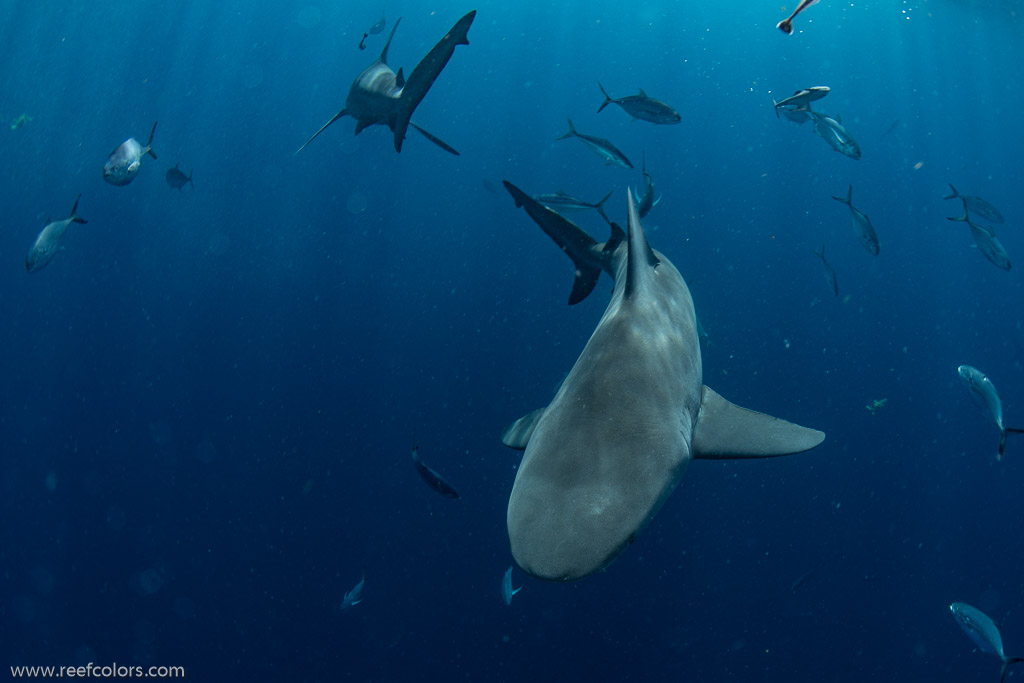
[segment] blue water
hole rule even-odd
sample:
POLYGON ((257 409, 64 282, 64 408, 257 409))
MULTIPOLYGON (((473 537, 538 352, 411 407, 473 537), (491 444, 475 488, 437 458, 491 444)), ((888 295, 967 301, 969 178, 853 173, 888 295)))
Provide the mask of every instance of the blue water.
MULTIPOLYGON (((789 38, 774 28, 789 11, 771 3, 592 2, 387 5, 388 30, 355 47, 380 10, 346 3, 133 2, 10 2, 0 6, 0 121, 33 117, 17 131, 1 126, 0 393, 0 661, 6 665, 181 665, 193 680, 670 680, 734 681, 997 680, 999 660, 975 650, 948 612, 954 599, 976 605, 1001 625, 1008 655, 1024 654, 1023 438, 996 462, 997 429, 973 406, 955 371, 964 362, 987 372, 1002 394, 1008 424, 1024 424, 1024 292, 1019 271, 999 271, 974 247, 946 184, 991 201, 1008 219, 997 233, 1012 258, 1024 259, 1022 182, 1024 33, 1019 2, 822 2, 799 16, 789 38), (505 424, 550 400, 608 303, 609 278, 583 304, 567 308, 573 266, 500 187, 505 178, 533 193, 563 190, 593 201, 614 187, 610 216, 623 222, 626 190, 641 174, 605 165, 575 140, 557 141, 570 116, 581 132, 612 139, 638 166, 642 152, 663 200, 644 221, 651 241, 686 277, 712 341, 704 353, 704 381, 732 401, 827 431, 826 443, 811 453, 766 461, 695 462, 651 525, 609 570, 568 586, 512 575, 522 592, 506 607, 498 590, 510 556, 504 514, 520 455, 498 441, 505 424), (476 8, 469 46, 459 47, 414 120, 462 152, 454 158, 412 132, 400 156, 380 125, 352 137, 352 119, 339 120, 296 158, 293 150, 342 107, 351 81, 378 53, 394 19, 403 16, 388 61, 409 71, 459 17, 476 8), (817 109, 839 116, 864 150, 859 162, 834 152, 810 130, 773 116, 772 102, 810 84, 832 87, 817 109), (63 219, 79 192, 85 225, 73 225, 63 251, 42 272, 25 274, 24 255, 48 217, 63 219), (108 152, 131 135, 143 141, 157 119, 154 152, 129 187, 107 186, 100 173, 108 152), (598 80, 617 98, 642 89, 680 109, 683 124, 653 127, 601 102, 598 80), (831 199, 849 186, 878 231, 882 253, 871 257, 851 230, 847 208, 831 199), (445 500, 419 481, 408 456, 414 440, 424 460, 458 486, 462 500, 445 500), (840 297, 834 297, 813 250, 823 245, 838 275, 840 297), (164 172, 178 162, 196 184, 180 193, 166 186, 164 172), (365 600, 342 613, 341 598, 366 572, 365 600)), ((608 230, 596 214, 573 214, 599 240, 608 230)))

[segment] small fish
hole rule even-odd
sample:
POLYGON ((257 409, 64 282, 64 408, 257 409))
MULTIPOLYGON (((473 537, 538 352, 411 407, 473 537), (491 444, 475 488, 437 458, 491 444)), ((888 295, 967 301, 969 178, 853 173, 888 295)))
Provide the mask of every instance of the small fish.
POLYGON ((1004 426, 1001 400, 992 381, 983 373, 970 365, 960 365, 957 370, 958 374, 977 404, 985 410, 1000 430, 1000 438, 997 459, 1002 460, 1008 435, 1024 433, 1024 429, 1011 428, 1004 426))
POLYGON ((865 406, 868 411, 873 415, 875 415, 879 409, 883 408, 886 404, 888 399, 886 397, 881 399, 875 399, 869 404, 865 406))
POLYGON ((681 123, 680 113, 664 102, 651 98, 641 88, 637 95, 628 96, 616 99, 612 98, 599 82, 599 87, 606 100, 599 107, 597 111, 599 113, 609 104, 615 103, 635 120, 642 120, 657 124, 668 125, 681 123))
POLYGON ((192 170, 187 177, 179 168, 177 163, 173 168, 167 170, 165 176, 165 180, 169 187, 176 189, 180 191, 187 182, 194 190, 194 185, 192 181, 192 170))
POLYGON ((104 180, 116 186, 123 186, 128 184, 137 176, 140 169, 142 157, 147 154, 156 159, 157 157, 153 151, 151 145, 157 124, 155 121, 145 148, 135 138, 129 138, 111 152, 103 170, 104 180))
POLYGON ((949 606, 953 616, 962 629, 983 652, 997 655, 1002 661, 1002 666, 1000 674, 1000 683, 1004 682, 1008 667, 1015 663, 1024 662, 1024 657, 1009 657, 1005 655, 1001 635, 998 629, 990 617, 973 606, 960 602, 954 602, 949 606))
POLYGON ((1012 269, 1012 263, 1005 249, 992 230, 986 228, 971 221, 965 204, 965 214, 961 217, 951 217, 947 220, 967 222, 977 247, 989 261, 1001 269, 1008 271, 1012 269))
POLYGON ((35 272, 41 269, 52 261, 62 244, 69 226, 73 223, 86 224, 87 220, 75 214, 81 195, 78 195, 68 218, 60 221, 50 222, 42 229, 28 253, 26 260, 26 268, 28 272, 35 272))
POLYGON ((820 0, 802 0, 792 14, 787 18, 781 21, 777 24, 777 28, 788 35, 793 33, 792 22, 795 17, 806 9, 813 5, 817 4, 820 0))
POLYGON ((954 194, 944 197, 944 199, 953 199, 957 198, 961 199, 966 209, 970 212, 992 223, 1001 224, 1005 222, 1005 220, 1001 213, 995 207, 985 200, 979 197, 961 195, 952 184, 948 184, 954 194))
POLYGON ((341 606, 341 610, 347 610, 362 602, 363 600, 363 593, 365 582, 365 572, 360 581, 349 591, 344 594, 341 606))
POLYGON ((614 190, 612 190, 596 203, 590 203, 572 196, 562 191, 546 194, 535 195, 534 199, 547 207, 557 211, 568 212, 595 209, 608 221, 607 215, 605 214, 603 206, 608 199, 613 194, 614 190))
POLYGON ((813 86, 813 87, 802 89, 797 91, 791 96, 777 102, 773 100, 777 117, 779 116, 779 107, 794 109, 796 111, 806 111, 809 107, 809 103, 820 99, 829 94, 830 88, 826 86, 813 86))
POLYGON ((861 158, 861 151, 858 143, 843 126, 837 117, 833 117, 808 110, 807 114, 815 122, 815 133, 829 144, 834 150, 856 160, 861 158))
POLYGON ((707 347, 711 347, 710 336, 706 329, 703 325, 700 318, 695 313, 695 320, 699 342, 703 342, 707 347))
POLYGON ((815 569, 811 569, 805 572, 792 582, 791 587, 791 591, 794 592, 798 589, 810 578, 815 574, 816 570, 815 569))
POLYGON ((616 165, 625 168, 635 168, 629 159, 608 140, 594 136, 586 135, 578 133, 574 127, 571 119, 568 119, 569 131, 565 134, 557 138, 556 141, 573 137, 577 137, 583 142, 586 147, 605 160, 608 165, 616 165))
POLYGON ((365 40, 369 37, 369 33, 364 33, 358 45, 359 50, 364 50, 366 49, 365 40))
POLYGON ((812 250, 815 255, 819 256, 824 266, 826 279, 833 290, 835 295, 838 296, 838 288, 836 272, 826 259, 825 254, 825 246, 823 245, 820 252, 815 250, 812 250))
POLYGON ((661 194, 655 199, 654 192, 655 194, 652 176, 646 171, 645 152, 644 152, 642 169, 645 187, 643 196, 639 196, 634 187, 633 192, 639 215, 642 218, 646 216, 654 206, 655 206, 661 201, 661 194))
POLYGON ((373 24, 369 30, 369 35, 376 35, 382 33, 386 25, 386 19, 383 12, 381 18, 374 24, 373 24))
POLYGON ((874 229, 868 216, 859 210, 852 206, 852 185, 849 185, 848 194, 846 198, 833 196, 832 198, 849 206, 851 217, 851 226, 865 248, 873 255, 878 255, 880 250, 879 242, 875 229, 874 229))
POLYGON ((459 499, 460 496, 456 489, 435 471, 424 464, 421 460, 418 453, 418 446, 414 445, 412 449, 412 459, 417 472, 423 480, 433 489, 446 498, 455 499, 459 499))
POLYGON ((25 113, 22 113, 11 122, 10 127, 11 130, 17 130, 24 126, 25 124, 33 121, 33 117, 25 113))
POLYGON ((517 593, 522 590, 522 586, 513 589, 511 575, 513 568, 511 565, 505 573, 501 585, 501 593, 506 605, 510 605, 513 597, 517 593))

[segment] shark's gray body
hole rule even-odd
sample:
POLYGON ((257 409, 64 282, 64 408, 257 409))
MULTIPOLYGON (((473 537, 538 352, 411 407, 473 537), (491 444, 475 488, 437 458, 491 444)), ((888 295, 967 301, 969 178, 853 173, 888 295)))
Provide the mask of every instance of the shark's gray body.
POLYGON ((630 194, 628 239, 616 225, 611 240, 602 245, 560 215, 545 208, 507 181, 509 193, 576 263, 577 277, 573 298, 579 300, 589 294, 602 269, 616 278, 611 302, 582 353, 549 406, 518 420, 502 436, 506 445, 526 450, 508 503, 507 522, 512 552, 522 569, 539 578, 560 581, 579 579, 607 567, 649 522, 676 486, 691 458, 764 457, 794 453, 813 448, 823 441, 825 434, 735 406, 702 384, 702 363, 693 303, 686 282, 667 258, 649 247, 630 194))
POLYGON ((417 65, 406 81, 400 68, 397 74, 387 64, 388 50, 401 19, 396 20, 390 35, 378 59, 363 71, 351 86, 344 108, 313 135, 296 153, 300 151, 335 121, 344 116, 353 116, 356 120, 355 135, 370 125, 385 124, 393 131, 395 150, 400 153, 408 129, 410 125, 443 149, 455 155, 459 154, 456 150, 412 122, 411 116, 450 59, 457 45, 469 45, 467 34, 476 14, 475 10, 463 16, 417 65))

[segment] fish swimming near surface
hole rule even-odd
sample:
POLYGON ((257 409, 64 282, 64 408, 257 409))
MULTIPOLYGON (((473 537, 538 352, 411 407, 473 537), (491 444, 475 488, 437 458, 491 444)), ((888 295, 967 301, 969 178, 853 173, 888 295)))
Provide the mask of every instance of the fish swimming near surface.
POLYGON ((169 187, 180 191, 187 182, 194 190, 194 185, 192 181, 192 170, 187 177, 179 168, 177 163, 173 168, 167 170, 165 176, 165 180, 169 187))
POLYGON ((807 113, 815 125, 815 133, 837 152, 854 159, 861 159, 861 150, 857 142, 843 126, 837 117, 833 117, 815 112, 808 109, 807 113))
POLYGON ((505 446, 525 450, 510 497, 506 518, 512 553, 519 566, 534 577, 555 581, 574 581, 604 569, 631 544, 674 490, 691 459, 770 457, 805 451, 822 443, 825 434, 733 405, 702 383, 702 364, 693 301, 685 281, 666 256, 650 248, 631 193, 627 193, 628 235, 613 223, 611 240, 601 245, 574 224, 506 181, 505 186, 516 201, 573 261, 576 269, 574 296, 594 287, 578 286, 603 271, 612 273, 615 281, 611 301, 586 346, 550 404, 514 422, 501 436, 505 446))
POLYGON ((642 196, 638 196, 636 189, 633 189, 634 199, 637 204, 639 217, 643 218, 649 213, 651 209, 659 203, 661 199, 661 194, 655 198, 655 193, 652 176, 646 170, 645 153, 644 151, 642 167, 642 171, 644 180, 644 191, 642 196))
POLYGON ((991 204, 980 197, 961 195, 952 184, 948 184, 954 194, 944 197, 944 199, 961 199, 966 210, 992 223, 1001 224, 1006 222, 1000 211, 991 204))
POLYGON ((1003 412, 1001 400, 995 386, 986 375, 974 367, 967 365, 960 365, 957 370, 959 376, 971 394, 972 398, 995 423, 1000 431, 1000 436, 997 459, 1002 460, 1008 435, 1024 433, 1024 429, 1005 427, 1003 419, 1003 412))
POLYGON ((961 217, 949 217, 948 220, 968 223, 967 224, 977 247, 988 260, 1002 270, 1008 271, 1012 269, 1012 263, 1004 247, 992 230, 977 224, 970 220, 970 216, 965 203, 965 214, 961 217))
POLYGON ((513 588, 511 576, 513 569, 511 565, 504 574, 501 586, 501 593, 506 605, 510 605, 513 597, 517 593, 522 590, 522 585, 518 588, 513 588))
POLYGON ((599 114, 607 105, 615 103, 635 120, 642 120, 657 124, 666 125, 677 124, 681 122, 681 115, 674 108, 663 102, 647 96, 643 89, 636 95, 613 99, 599 82, 599 87, 605 98, 604 102, 600 105, 597 111, 599 114))
POLYGON ((76 198, 68 218, 60 221, 48 222, 39 234, 29 251, 26 260, 26 268, 28 272, 36 272, 51 262, 61 247, 69 227, 73 223, 85 224, 89 221, 76 214, 78 205, 81 195, 76 198))
POLYGON ((349 591, 344 594, 341 609, 346 610, 350 609, 363 601, 363 593, 365 582, 365 572, 360 581, 349 591))
POLYGON ((412 449, 412 459, 416 470, 420 477, 434 490, 444 497, 451 499, 459 499, 460 496, 456 489, 434 470, 423 463, 418 452, 418 446, 414 445, 412 449))
POLYGON ((468 31, 476 15, 475 10, 463 16, 425 56, 406 79, 401 68, 397 74, 387 64, 388 50, 402 17, 395 21, 390 35, 378 59, 363 71, 351 86, 344 108, 317 131, 294 154, 299 153, 335 121, 345 116, 351 116, 356 119, 355 135, 370 125, 387 125, 394 135, 394 147, 400 154, 409 125, 437 146, 454 155, 460 155, 457 150, 411 121, 412 115, 451 58, 457 45, 469 45, 468 31))
POLYGON ((813 5, 817 4, 820 0, 801 0, 797 7, 791 15, 777 24, 777 28, 788 35, 793 33, 792 22, 795 17, 806 9, 813 5))
POLYGON ((1009 657, 1005 654, 1000 632, 993 621, 986 614, 974 607, 962 602, 955 602, 950 605, 951 613, 962 629, 978 647, 981 651, 998 656, 1003 661, 1000 673, 1000 683, 1005 680, 1008 668, 1012 664, 1024 662, 1024 657, 1009 657))
POLYGON ((148 154, 153 158, 158 159, 152 148, 152 142, 158 122, 154 122, 147 143, 143 146, 133 138, 129 138, 111 152, 103 170, 104 180, 109 183, 116 186, 123 186, 129 184, 139 173, 142 157, 148 154))
POLYGON ((777 118, 779 115, 779 108, 788 109, 795 111, 807 111, 811 102, 821 99, 829 94, 830 88, 826 86, 813 86, 813 87, 802 89, 797 91, 791 96, 779 101, 773 101, 777 118))
POLYGON ((814 254, 820 257, 824 267, 826 280, 827 280, 833 290, 835 295, 838 296, 838 291, 837 276, 833 267, 827 260, 825 256, 825 246, 823 245, 820 251, 812 250, 814 254))
POLYGON ((849 185, 848 194, 846 198, 834 196, 832 198, 847 205, 850 209, 851 221, 851 225, 865 249, 874 255, 878 255, 880 251, 879 241, 875 230, 868 216, 852 205, 852 185, 849 185))
POLYGON ((608 140, 594 136, 577 133, 571 119, 568 119, 569 131, 556 139, 556 141, 575 137, 581 140, 586 147, 605 160, 606 164, 619 166, 625 168, 634 168, 633 165, 625 155, 608 140))

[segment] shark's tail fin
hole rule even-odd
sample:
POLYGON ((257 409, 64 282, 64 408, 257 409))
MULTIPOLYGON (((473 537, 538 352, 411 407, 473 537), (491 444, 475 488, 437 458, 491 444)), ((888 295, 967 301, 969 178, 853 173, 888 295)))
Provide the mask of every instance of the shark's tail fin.
POLYGON ((476 15, 475 9, 463 16, 430 51, 413 70, 402 89, 399 106, 392 129, 394 134, 394 145, 397 152, 401 152, 402 145, 413 113, 450 59, 458 45, 469 45, 468 31, 476 15))
POLYGON ((599 81, 599 87, 601 91, 605 98, 604 102, 598 107, 597 113, 599 113, 609 104, 613 103, 613 100, 603 87, 603 86, 599 81))
POLYGON ((848 189, 848 193, 846 198, 832 196, 832 198, 845 204, 852 206, 852 183, 848 189))
POLYGON ((556 141, 565 139, 573 137, 577 135, 577 133, 571 120, 572 119, 567 119, 568 121, 569 131, 556 139, 556 141))
POLYGON ((1000 675, 1000 683, 1004 682, 1009 666, 1013 664, 1018 663, 1024 662, 1024 657, 1006 657, 1003 661, 1001 670, 1000 675))
POLYGON ((1007 438, 1010 435, 1024 434, 1024 429, 1006 427, 1001 431, 999 447, 997 459, 1002 460, 1005 449, 1007 438))
POLYGON ((149 154, 152 158, 157 159, 157 155, 153 151, 151 146, 157 125, 158 122, 154 122, 154 124, 152 128, 145 148, 145 152, 149 154))
POLYGON ((70 214, 70 218, 73 222, 78 223, 85 224, 89 221, 81 217, 76 214, 77 209, 81 195, 80 193, 75 201, 70 214))

